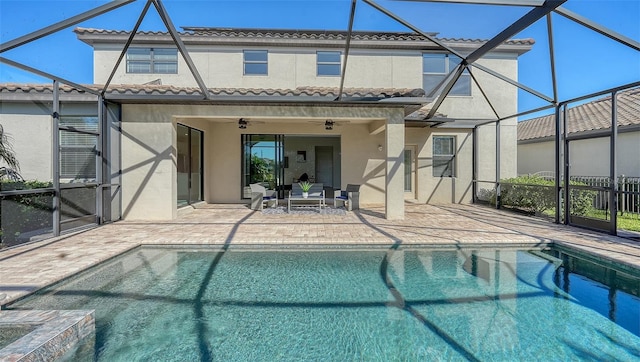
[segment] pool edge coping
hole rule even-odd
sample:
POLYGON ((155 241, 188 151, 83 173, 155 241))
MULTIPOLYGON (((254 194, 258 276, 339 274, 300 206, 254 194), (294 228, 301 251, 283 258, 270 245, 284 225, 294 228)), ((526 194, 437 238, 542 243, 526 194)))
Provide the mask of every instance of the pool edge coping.
POLYGON ((57 360, 75 348, 88 337, 95 334, 95 310, 1 310, 0 315, 0 325, 24 325, 35 326, 33 330, 0 350, 0 361, 24 361, 57 360))

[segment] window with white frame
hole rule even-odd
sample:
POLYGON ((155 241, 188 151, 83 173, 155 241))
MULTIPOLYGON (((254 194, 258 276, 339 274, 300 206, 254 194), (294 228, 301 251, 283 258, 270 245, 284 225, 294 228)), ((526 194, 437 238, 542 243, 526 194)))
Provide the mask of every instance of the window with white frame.
POLYGON ((455 168, 455 163, 456 141, 455 136, 433 136, 433 177, 456 177, 455 168))
MULTIPOLYGON (((427 94, 430 92, 453 70, 461 63, 461 58, 451 54, 439 53, 423 53, 423 88, 427 94)), ((468 70, 465 70, 460 77, 451 90, 449 95, 456 96, 471 96, 471 78, 468 70)))
POLYGON ((338 51, 317 51, 317 76, 341 76, 341 53, 338 51))
POLYGON ((129 48, 127 52, 127 73, 147 73, 170 74, 177 74, 178 66, 178 62, 177 49, 173 48, 129 48))
POLYGON ((246 50, 243 52, 244 54, 243 62, 244 66, 244 75, 268 75, 268 52, 265 50, 246 50))

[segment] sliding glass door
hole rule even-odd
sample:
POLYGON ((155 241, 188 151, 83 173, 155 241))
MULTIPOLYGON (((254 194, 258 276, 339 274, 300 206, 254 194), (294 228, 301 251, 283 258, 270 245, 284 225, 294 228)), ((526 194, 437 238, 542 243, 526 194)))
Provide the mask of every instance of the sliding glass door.
POLYGON ((242 173, 242 192, 243 198, 250 198, 250 189, 249 185, 253 183, 260 183, 268 189, 278 190, 279 197, 283 197, 284 193, 282 185, 284 178, 283 156, 284 142, 284 135, 252 135, 246 134, 242 136, 242 173))
POLYGON ((177 203, 179 207, 194 203, 203 200, 202 183, 203 174, 202 169, 203 135, 202 131, 183 125, 177 124, 177 186, 178 190, 177 203))

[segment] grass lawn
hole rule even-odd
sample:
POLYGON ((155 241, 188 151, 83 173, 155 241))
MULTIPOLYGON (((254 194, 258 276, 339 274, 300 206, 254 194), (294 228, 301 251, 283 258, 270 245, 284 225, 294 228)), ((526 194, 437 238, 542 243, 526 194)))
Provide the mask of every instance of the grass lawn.
MULTIPOLYGON (((617 228, 625 230, 632 231, 640 232, 640 215, 637 214, 625 213, 622 216, 620 212, 618 212, 617 221, 617 228)), ((603 220, 609 220, 609 214, 604 210, 592 210, 585 216, 596 219, 603 220)), ((546 210, 543 214, 548 217, 554 217, 554 210, 546 210)))
MULTIPOLYGON (((637 214, 624 213, 624 216, 618 211, 617 222, 617 228, 630 231, 636 231, 640 232, 640 216, 637 214)), ((590 217, 605 220, 609 220, 609 215, 603 210, 593 210, 586 216, 590 217)))

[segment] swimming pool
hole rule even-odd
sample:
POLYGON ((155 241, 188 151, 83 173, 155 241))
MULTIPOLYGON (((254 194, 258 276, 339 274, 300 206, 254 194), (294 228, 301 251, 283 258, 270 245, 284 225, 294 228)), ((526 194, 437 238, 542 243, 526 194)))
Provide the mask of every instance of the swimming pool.
POLYGON ((577 359, 636 360, 640 354, 640 278, 584 261, 559 251, 500 249, 453 250, 420 248, 374 249, 235 249, 225 250, 142 247, 108 262, 65 282, 11 305, 9 309, 96 309, 95 359, 102 361, 164 360, 265 360, 573 360, 577 359))

